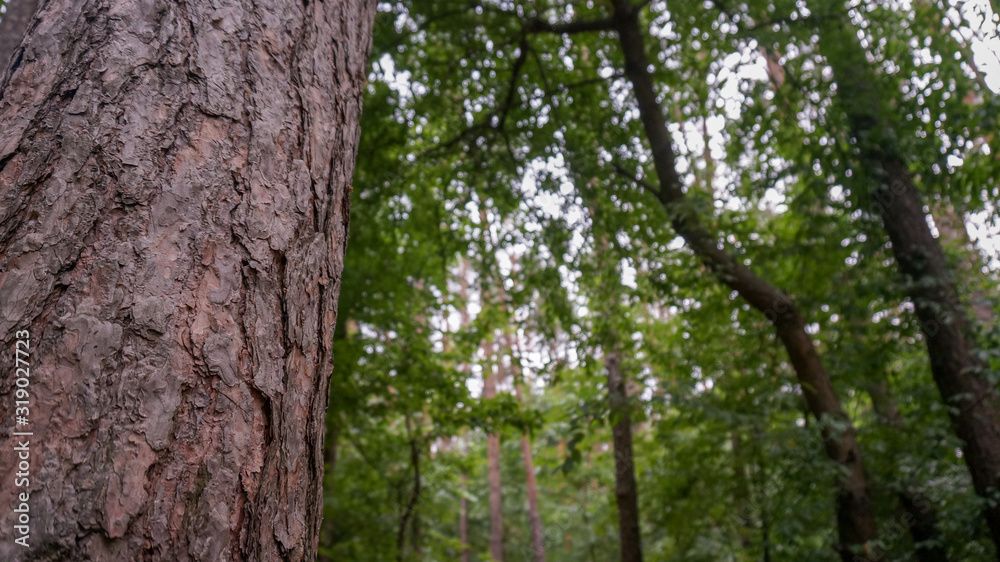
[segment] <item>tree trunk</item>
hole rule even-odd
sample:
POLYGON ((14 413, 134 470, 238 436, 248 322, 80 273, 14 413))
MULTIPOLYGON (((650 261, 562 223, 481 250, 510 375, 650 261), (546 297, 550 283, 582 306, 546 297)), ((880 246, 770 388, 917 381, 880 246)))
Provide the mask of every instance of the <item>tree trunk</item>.
POLYGON ((820 30, 820 48, 839 54, 829 59, 837 85, 837 101, 846 115, 861 161, 857 167, 858 177, 870 181, 872 197, 890 241, 897 266, 905 281, 906 292, 914 304, 928 350, 933 377, 943 400, 947 404, 953 427, 964 444, 962 449, 976 492, 986 500, 984 510, 994 543, 1000 548, 1000 504, 990 498, 1000 490, 1000 398, 982 374, 986 366, 977 358, 969 331, 969 321, 939 241, 932 235, 917 188, 881 106, 880 83, 855 35, 855 29, 844 7, 837 4, 827 19, 832 22, 820 30))
MULTIPOLYGON (((469 546, 468 528, 469 514, 469 503, 467 497, 469 486, 469 477, 464 467, 461 475, 462 483, 462 496, 460 500, 459 538, 461 551, 461 562, 471 562, 471 550, 469 546)), ((468 308, 468 262, 464 258, 461 263, 459 278, 460 278, 460 297, 462 304, 460 311, 460 329, 465 329, 470 323, 468 308)), ((468 380, 471 373, 469 363, 463 363, 460 368, 468 380)), ((466 434, 463 429, 461 441, 463 445, 463 453, 468 454, 466 434)))
MULTIPOLYGON (((522 459, 526 475, 526 487, 529 511, 529 518, 531 530, 532 557, 537 562, 545 562, 546 554, 542 521, 539 509, 537 485, 530 438, 527 432, 522 435, 521 440, 522 459)), ((505 335, 506 345, 511 354, 511 361, 513 373, 515 380, 515 392, 519 403, 524 404, 525 400, 523 389, 524 383, 523 370, 520 364, 520 350, 518 345, 517 357, 513 354, 515 346, 511 344, 510 334, 505 335)))
MULTIPOLYGON (((500 435, 495 433, 489 433, 487 442, 488 450, 488 475, 490 522, 490 552, 495 562, 503 562, 503 523, 502 504, 500 435)), ((492 351, 496 346, 491 343, 486 344, 487 356, 484 366, 484 380, 483 399, 490 399, 495 398, 498 374, 494 373, 491 361, 492 351)), ((497 360, 498 368, 501 362, 497 360)))
POLYGON ((468 475, 464 470, 461 476, 462 480, 462 486, 463 494, 460 500, 460 509, 459 534, 461 549, 461 562, 471 562, 471 551, 469 547, 468 534, 468 519, 469 515, 468 500, 465 494, 468 492, 468 475))
MULTIPOLYGON (((916 547, 917 559, 923 562, 945 562, 947 557, 938 526, 936 512, 920 493, 913 482, 903 482, 900 489, 897 493, 905 516, 913 523, 908 526, 916 547)), ((900 432, 905 430, 897 408, 884 380, 868 384, 868 392, 877 415, 882 423, 900 432)), ((776 92, 781 90, 785 82, 785 70, 780 64, 777 54, 769 48, 762 47, 760 50, 767 61, 767 71, 776 92)), ((788 96, 779 96, 783 101, 781 109, 786 120, 795 114, 787 102, 788 96)), ((857 322, 854 326, 855 337, 858 342, 862 341, 861 335, 865 327, 857 322)))
POLYGON ((660 189, 650 187, 670 214, 673 228, 719 280, 738 293, 752 306, 763 313, 776 326, 777 336, 784 346, 798 378, 811 413, 822 422, 825 451, 828 457, 841 466, 843 474, 838 480, 837 510, 840 555, 849 562, 869 555, 863 546, 876 538, 876 527, 868 487, 868 482, 854 428, 842 407, 811 337, 805 330, 806 321, 788 295, 759 277, 717 244, 717 239, 705 228, 691 206, 682 204, 685 196, 676 168, 676 158, 664 116, 656 97, 638 19, 638 11, 629 0, 614 0, 614 20, 625 61, 625 73, 632 86, 651 151, 660 189), (844 427, 842 431, 834 430, 833 425, 844 427))
POLYGON ((542 562, 546 561, 543 527, 538 505, 538 492, 530 439, 527 434, 521 436, 521 446, 523 463, 526 473, 526 483, 530 525, 531 529, 531 545, 533 559, 537 562, 542 562))
MULTIPOLYGON (((884 226, 893 245, 893 250, 899 269, 907 279, 908 292, 914 304, 930 356, 931 370, 958 436, 963 442, 962 450, 977 493, 986 499, 1000 491, 1000 400, 988 381, 981 377, 985 367, 976 357, 965 311, 960 303, 940 246, 929 230, 918 194, 903 163, 896 160, 887 168, 897 195, 893 203, 881 206, 884 226)), ((986 504, 985 512, 994 542, 1000 550, 1000 504, 993 501, 986 504)))
POLYGON ((625 379, 621 370, 620 352, 616 347, 605 351, 605 366, 607 370, 610 410, 613 422, 612 431, 615 462, 615 493, 619 516, 619 527, 621 558, 622 562, 642 562, 642 555, 637 494, 632 443, 631 425, 625 379))
MULTIPOLYGON (((336 383, 330 383, 328 393, 328 410, 324 442, 324 489, 327 485, 328 479, 334 478, 339 449, 339 440, 344 424, 343 405, 338 403, 340 390, 336 383)), ((322 506, 323 518, 320 534, 320 550, 331 547, 336 531, 336 523, 326 515, 326 497, 324 493, 322 506)), ((347 339, 357 328, 356 323, 349 318, 343 318, 345 312, 342 308, 334 332, 334 346, 347 339)), ((327 556, 321 554, 318 558, 319 562, 336 562, 327 556)))
MULTIPOLYGON (((418 538, 417 524, 415 518, 416 514, 415 510, 421 494, 420 453, 418 442, 418 437, 413 430, 410 416, 406 415, 405 421, 407 433, 409 437, 409 444, 411 456, 411 465, 414 475, 412 491, 404 506, 397 532, 397 562, 402 562, 405 557, 405 534, 409 521, 414 518, 412 539, 418 538)), ((416 551, 420 548, 415 539, 413 544, 416 551)))
MULTIPOLYGON (((0 81, 0 338, 6 357, 22 329, 30 343, 29 423, 14 427, 14 363, 0 362, 1 449, 9 451, 21 441, 30 442, 30 485, 0 487, 0 505, 15 505, 15 493, 30 493, 30 547, 0 542, 0 560, 315 560, 321 520, 324 428, 336 306, 347 235, 350 189, 375 2, 214 2, 51 0, 44 3, 16 61, 0 81)), ((14 474, 14 455, 2 454, 0 474, 14 474)), ((11 530, 16 513, 3 509, 0 524, 11 530)))
POLYGON ((9 64, 12 55, 22 41, 32 18, 38 8, 38 0, 13 0, 7 3, 6 10, 0 18, 0 57, 0 77, 9 64))

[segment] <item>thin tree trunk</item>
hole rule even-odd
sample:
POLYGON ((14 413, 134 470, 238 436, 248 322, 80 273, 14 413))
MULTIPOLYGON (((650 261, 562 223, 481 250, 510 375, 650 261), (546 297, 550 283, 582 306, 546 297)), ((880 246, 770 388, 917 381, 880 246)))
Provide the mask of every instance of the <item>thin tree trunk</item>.
MULTIPOLYGON (((495 433, 489 433, 487 442, 488 459, 489 508, 490 512, 490 552, 495 562, 503 562, 503 522, 501 476, 501 460, 500 435, 495 433)), ((494 344, 489 342, 486 344, 487 356, 484 366, 484 380, 483 399, 491 399, 495 397, 498 376, 493 370, 491 359, 494 344)), ((498 359, 497 363, 498 369, 500 363, 498 359)))
POLYGON ((969 322, 940 244, 928 226, 920 195, 883 113, 879 81, 855 35, 855 28, 845 8, 837 4, 828 20, 835 22, 820 29, 820 48, 838 53, 829 59, 837 85, 837 99, 847 119, 861 158, 857 173, 872 183, 871 193, 892 246, 898 269, 906 281, 906 292, 914 304, 928 350, 933 377, 943 400, 947 404, 953 427, 963 443, 963 456, 970 471, 976 492, 986 500, 984 510, 994 543, 1000 548, 1000 503, 989 499, 1000 490, 1000 398, 982 374, 986 367, 977 357, 969 330, 969 322))
POLYGON ((415 516, 415 510, 421 494, 420 455, 420 450, 418 444, 418 436, 413 433, 411 419, 407 413, 405 420, 406 428, 410 438, 409 442, 411 457, 411 464, 414 474, 413 486, 410 496, 407 501, 402 514, 397 532, 397 562, 403 562, 405 555, 405 533, 410 519, 415 516))
MULTIPOLYGON (((936 512, 916 489, 914 483, 902 483, 902 488, 898 493, 900 504, 905 514, 913 523, 909 528, 916 547, 918 560, 922 562, 943 562, 947 560, 946 550, 941 542, 941 536, 938 528, 936 512)), ((869 384, 868 389, 874 408, 882 423, 898 431, 905 431, 898 409, 888 392, 885 380, 869 384)), ((761 51, 767 62, 767 71, 776 92, 782 101, 782 111, 786 119, 793 114, 786 95, 781 97, 780 93, 785 83, 785 70, 780 64, 778 55, 770 49, 762 47, 761 51)), ((860 343, 864 326, 855 324, 854 328, 855 338, 860 343)))
POLYGON ((460 500, 460 508, 459 535, 461 547, 461 558, 462 562, 471 562, 471 551, 469 547, 468 534, 468 522, 469 514, 468 501, 465 494, 468 492, 468 484, 469 478, 467 473, 463 471, 461 475, 462 481, 462 486, 463 494, 460 500))
POLYGON ((0 18, 0 77, 10 62, 12 56, 24 37, 32 18, 38 8, 38 0, 11 0, 7 3, 6 10, 0 18))
MULTIPOLYGON (((191 560, 236 561, 315 560, 321 521, 324 434, 337 299, 347 237, 349 183, 358 144, 360 110, 375 10, 375 2, 206 1, 47 0, 22 44, 32 53, 0 78, 0 346, 8 354, 18 331, 25 330, 30 341, 30 423, 13 428, 14 363, 0 361, 0 448, 9 452, 18 442, 12 431, 29 431, 31 480, 27 487, 0 486, 0 505, 14 506, 15 493, 30 493, 30 547, 0 541, 2 560, 191 560)), ((0 474, 14 474, 15 455, 2 454, 0 474)), ((3 509, 0 526, 13 530, 14 512, 3 509)))
MULTIPOLYGON (((461 475, 462 481, 462 494, 460 502, 459 536, 462 562, 471 562, 471 550, 469 546, 468 528, 469 508, 467 496, 469 487, 469 475, 464 469, 461 475)), ((460 271, 460 296, 462 303, 462 307, 460 311, 460 328, 464 330, 469 324, 469 315, 467 307, 468 295, 468 262, 463 259, 460 271)), ((461 367, 462 372, 468 377, 470 373, 469 363, 463 363, 461 367)), ((466 445, 464 432, 462 438, 463 445, 466 445)))
POLYGON ((605 365, 607 372, 611 418, 617 420, 612 427, 613 445, 615 461, 615 494, 618 511, 621 558, 622 562, 642 562, 641 539, 631 429, 626 383, 621 368, 621 358, 617 343, 612 348, 605 351, 605 365))
POLYGON ((842 467, 843 475, 838 478, 837 509, 840 554, 844 561, 853 562, 857 556, 869 556, 863 546, 877 537, 867 477, 853 426, 842 407, 811 337, 805 330, 806 321, 789 296, 756 275, 717 244, 717 240, 700 221, 693 208, 682 204, 685 196, 677 171, 671 137, 651 79, 637 10, 629 0, 614 0, 614 20, 625 61, 625 72, 632 86, 658 178, 659 188, 646 187, 653 191, 670 214, 673 227, 705 265, 711 269, 720 281, 739 293, 750 305, 764 313, 776 327, 777 335, 787 351, 812 415, 823 422, 823 439, 827 456, 842 467), (844 427, 842 431, 833 430, 833 425, 844 427))
POLYGON ((526 483, 532 546, 533 559, 537 562, 544 562, 546 558, 543 529, 538 504, 538 494, 532 454, 531 441, 527 435, 522 435, 521 440, 522 457, 526 475, 526 483))
MULTIPOLYGON (((522 459, 526 475, 526 484, 532 542, 532 549, 533 559, 537 562, 544 562, 546 558, 543 525, 539 509, 537 485, 530 436, 525 432, 521 438, 522 459)), ((507 346, 511 353, 512 374, 515 379, 515 389, 517 400, 522 404, 526 403, 523 388, 524 384, 523 369, 520 364, 520 349, 517 349, 517 354, 515 358, 514 350, 515 346, 511 344, 511 338, 508 333, 505 337, 507 346)))
POLYGON ((488 439, 488 461, 490 524, 490 552, 494 560, 498 562, 503 561, 503 526, 502 497, 500 465, 500 440, 498 434, 489 434, 488 439))
POLYGON ((415 560, 419 561, 423 561, 422 534, 422 522, 419 510, 413 514, 413 521, 411 525, 411 541, 415 560))

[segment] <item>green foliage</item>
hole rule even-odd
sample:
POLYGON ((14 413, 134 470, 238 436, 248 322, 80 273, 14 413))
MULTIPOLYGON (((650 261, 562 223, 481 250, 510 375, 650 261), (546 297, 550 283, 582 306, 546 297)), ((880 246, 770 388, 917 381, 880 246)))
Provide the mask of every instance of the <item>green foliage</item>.
MULTIPOLYGON (((351 238, 342 283, 328 426, 328 459, 321 554, 331 560, 444 560, 459 556, 460 501, 468 501, 469 546, 475 560, 488 560, 489 521, 485 434, 501 435, 505 548, 508 560, 529 560, 531 539, 520 437, 531 437, 548 560, 612 560, 618 556, 614 458, 609 427, 619 419, 609 411, 604 353, 619 344, 629 388, 644 554, 651 561, 835 560, 834 466, 822 454, 821 421, 810 418, 787 359, 766 318, 718 283, 669 228, 670 218, 651 192, 656 177, 613 31, 561 35, 539 31, 546 25, 602 20, 611 10, 602 2, 407 0, 380 4, 352 203, 351 238), (507 384, 493 400, 480 397, 482 376, 498 367, 515 377, 514 356, 524 360, 528 392, 521 402, 507 384), (503 347, 504 334, 522 342, 519 352, 503 347), (404 520, 402 552, 396 541, 404 520)), ((796 298, 858 435, 870 475, 886 560, 911 560, 914 543, 899 527, 898 492, 915 489, 935 509, 951 560, 988 560, 994 554, 946 412, 932 381, 920 330, 870 201, 869 177, 851 134, 853 120, 880 106, 877 145, 903 155, 932 209, 949 204, 960 214, 998 209, 998 97, 983 86, 945 1, 900 6, 861 2, 847 13, 837 0, 753 2, 644 3, 640 14, 660 101, 670 122, 688 202, 676 212, 696 212, 726 250, 796 298), (864 67, 870 104, 846 105, 829 68, 864 67), (872 401, 882 387, 898 407, 898 424, 890 423, 872 401), (764 73, 770 55, 780 74, 764 73)), ((960 243, 947 245, 960 287, 997 314, 997 271, 960 243)), ((977 335, 992 378, 1000 371, 1000 331, 984 324, 977 335)))

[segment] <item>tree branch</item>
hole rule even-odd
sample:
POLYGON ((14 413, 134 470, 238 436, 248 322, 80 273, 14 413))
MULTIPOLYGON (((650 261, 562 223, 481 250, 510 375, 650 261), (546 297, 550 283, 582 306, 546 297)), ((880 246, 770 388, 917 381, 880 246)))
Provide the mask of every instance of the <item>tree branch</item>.
POLYGON ((525 23, 524 28, 525 32, 530 34, 545 33, 552 33, 562 35, 602 31, 614 31, 614 22, 612 18, 606 18, 595 20, 586 20, 564 23, 553 23, 537 18, 533 18, 525 23))
POLYGON ((613 162, 612 165, 616 172, 621 175, 632 181, 649 193, 659 199, 663 196, 660 191, 650 184, 625 168, 617 162, 613 162))
MULTIPOLYGON (((521 71, 527 59, 530 46, 527 41, 526 35, 522 35, 519 46, 519 54, 513 65, 507 93, 504 103, 501 107, 485 116, 477 122, 457 134, 448 140, 426 149, 420 156, 426 156, 449 148, 460 142, 474 132, 484 130, 493 130, 503 132, 504 125, 514 100, 521 71), (494 119, 498 121, 493 125, 494 119)), ((508 151, 513 154, 508 146, 508 151)))

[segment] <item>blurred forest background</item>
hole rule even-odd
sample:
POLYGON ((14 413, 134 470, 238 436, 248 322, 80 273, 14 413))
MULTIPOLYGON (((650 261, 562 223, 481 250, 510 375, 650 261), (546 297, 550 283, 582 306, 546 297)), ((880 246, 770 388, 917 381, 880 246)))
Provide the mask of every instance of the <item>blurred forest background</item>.
POLYGON ((959 0, 860 1, 820 0, 728 1, 411 0, 380 3, 352 202, 351 235, 344 274, 327 431, 324 522, 320 551, 323 560, 667 561, 996 560, 1000 535, 1000 409, 995 391, 1000 373, 998 206, 1000 198, 1000 70, 997 4, 959 0))

